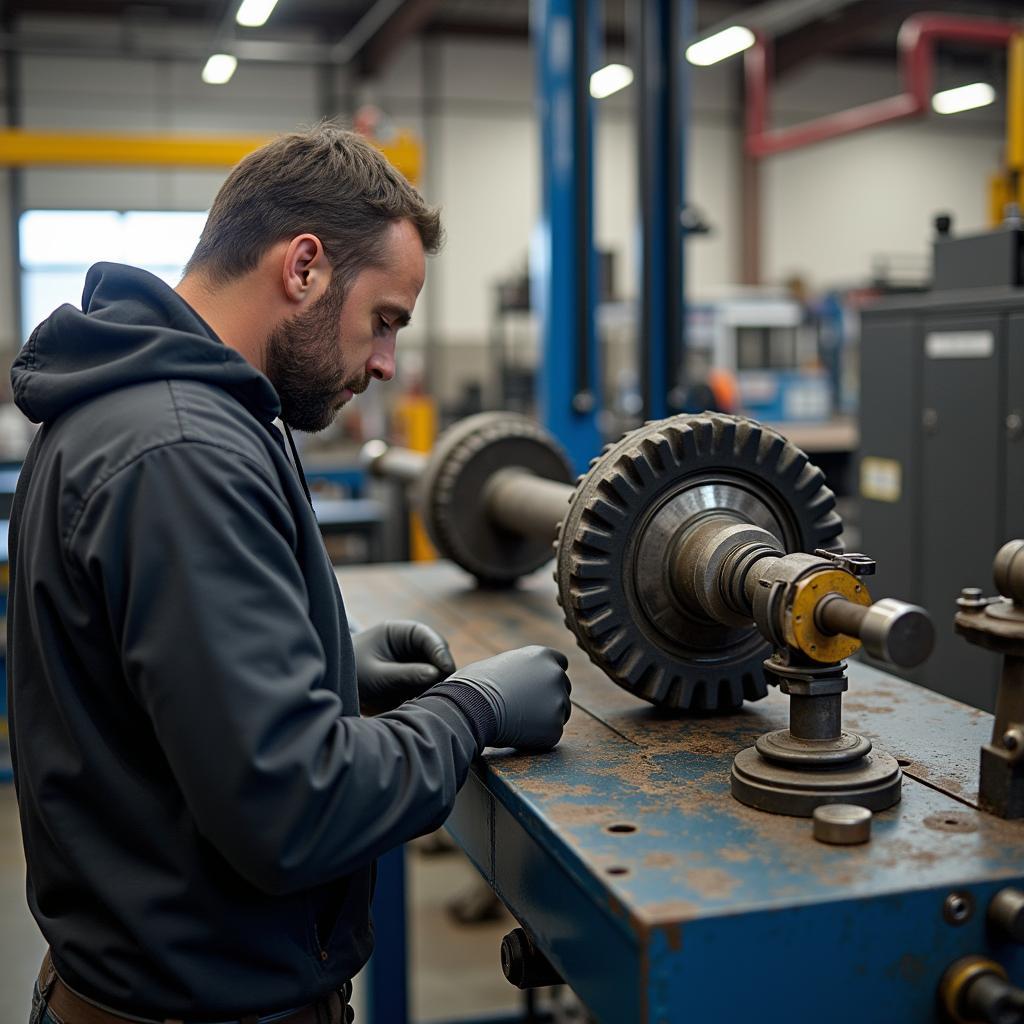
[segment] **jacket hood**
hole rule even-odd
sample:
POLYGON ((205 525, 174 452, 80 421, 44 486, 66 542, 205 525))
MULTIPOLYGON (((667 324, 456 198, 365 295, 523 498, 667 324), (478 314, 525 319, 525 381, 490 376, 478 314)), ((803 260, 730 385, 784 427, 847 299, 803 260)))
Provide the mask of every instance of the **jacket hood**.
POLYGON ((262 421, 270 422, 281 412, 278 396, 270 381, 236 351, 223 343, 200 317, 171 287, 145 270, 101 262, 88 271, 83 294, 82 311, 69 304, 62 305, 35 330, 12 365, 11 378, 15 403, 32 422, 48 422, 76 404, 119 388, 162 379, 186 379, 206 382, 230 393, 262 421))

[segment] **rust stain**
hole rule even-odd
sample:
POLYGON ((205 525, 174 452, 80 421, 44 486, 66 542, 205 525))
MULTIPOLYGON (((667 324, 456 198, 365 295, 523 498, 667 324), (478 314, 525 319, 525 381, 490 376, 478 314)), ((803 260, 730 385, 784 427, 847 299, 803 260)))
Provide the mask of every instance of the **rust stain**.
POLYGON ((668 926, 664 929, 668 946, 674 952, 681 951, 683 938, 681 925, 673 924, 668 926))
POLYGON ((922 981, 926 972, 926 966, 922 957, 908 953, 902 956, 897 964, 897 972, 901 978, 914 985, 922 981))
POLYGON ((727 900, 741 882, 722 868, 694 868, 686 872, 686 882, 692 888, 700 892, 707 898, 727 900))
POLYGON ((723 860, 732 863, 742 863, 751 860, 752 854, 746 849, 735 847, 727 847, 719 850, 719 857, 723 860))
POLYGON ((648 854, 644 857, 643 864, 645 867, 656 868, 669 868, 677 866, 679 862, 679 858, 673 854, 665 852, 653 852, 648 854))
POLYGON ((923 823, 927 828, 942 832, 961 833, 969 833, 976 832, 978 828, 976 821, 969 815, 956 811, 952 811, 947 813, 932 815, 924 819, 923 823))
POLYGON ((587 796, 593 794, 593 787, 586 784, 572 784, 564 782, 544 780, 533 776, 518 781, 517 785, 522 789, 537 795, 547 797, 587 796))
POLYGON ((667 900, 644 905, 643 910, 644 914, 653 917, 670 917, 679 922, 699 918, 702 912, 701 907, 693 902, 681 900, 667 900))
POLYGON ((893 713, 893 708, 889 706, 877 706, 851 701, 845 701, 843 707, 844 712, 848 711, 857 712, 862 712, 874 714, 881 713, 893 713))
POLYGON ((566 802, 552 805, 546 810, 559 825, 579 825, 603 823, 609 819, 609 809, 607 805, 566 802))

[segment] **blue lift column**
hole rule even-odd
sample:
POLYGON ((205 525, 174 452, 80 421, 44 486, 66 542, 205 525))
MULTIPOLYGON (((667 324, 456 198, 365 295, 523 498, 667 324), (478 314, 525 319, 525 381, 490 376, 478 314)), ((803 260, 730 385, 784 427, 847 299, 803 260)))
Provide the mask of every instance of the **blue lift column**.
POLYGON ((601 449, 602 440, 596 417, 601 402, 596 323, 597 263, 593 240, 593 105, 588 84, 598 51, 600 25, 598 0, 532 0, 530 18, 537 65, 537 101, 541 128, 542 208, 532 252, 531 281, 541 324, 541 341, 536 392, 541 420, 566 449, 580 473, 601 449))
POLYGON ((636 14, 637 72, 635 79, 638 133, 638 172, 640 211, 640 329, 638 338, 644 419, 659 419, 682 410, 686 392, 685 343, 686 310, 683 218, 686 205, 686 141, 689 112, 689 72, 683 49, 695 30, 694 0, 638 0, 632 7, 636 14))

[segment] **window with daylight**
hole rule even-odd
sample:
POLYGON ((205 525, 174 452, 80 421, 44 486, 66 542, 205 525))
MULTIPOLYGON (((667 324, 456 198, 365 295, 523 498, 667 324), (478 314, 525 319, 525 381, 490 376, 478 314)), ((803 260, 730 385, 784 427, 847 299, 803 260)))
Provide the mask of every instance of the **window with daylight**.
POLYGON ((29 210, 20 217, 19 228, 21 262, 22 338, 26 339, 37 324, 64 302, 80 307, 85 276, 90 266, 101 261, 125 263, 145 269, 173 286, 179 281, 184 267, 198 240, 207 216, 206 212, 159 211, 29 210))

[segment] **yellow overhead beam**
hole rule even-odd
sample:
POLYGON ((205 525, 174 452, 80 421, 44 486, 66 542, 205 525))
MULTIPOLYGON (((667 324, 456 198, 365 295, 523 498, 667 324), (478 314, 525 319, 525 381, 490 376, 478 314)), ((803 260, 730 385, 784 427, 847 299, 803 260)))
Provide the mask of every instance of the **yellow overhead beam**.
MULTIPOLYGON (((186 167, 190 168, 231 167, 249 153, 271 140, 272 136, 158 136, 103 134, 73 134, 12 129, 0 131, 0 167, 20 167, 46 165, 80 166, 186 167)), ((407 133, 402 133, 387 143, 374 143, 401 173, 415 184, 421 172, 422 151, 418 141, 407 133)))

